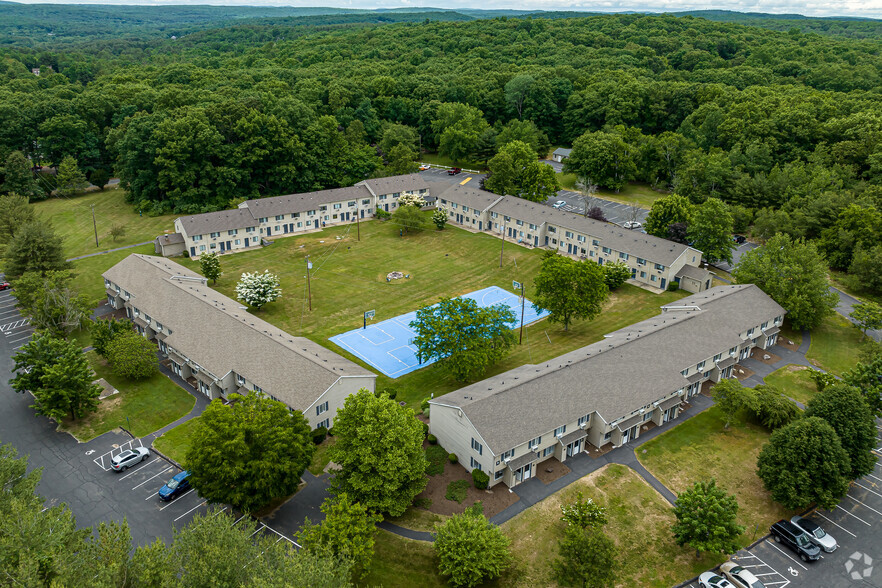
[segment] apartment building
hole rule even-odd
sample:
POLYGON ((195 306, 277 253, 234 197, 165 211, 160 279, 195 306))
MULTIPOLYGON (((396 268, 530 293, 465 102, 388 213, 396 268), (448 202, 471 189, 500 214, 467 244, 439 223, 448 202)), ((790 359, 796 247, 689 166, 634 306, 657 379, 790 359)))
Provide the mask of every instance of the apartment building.
POLYGON ((352 223, 359 219, 372 218, 378 209, 393 213, 401 195, 408 193, 428 196, 429 186, 418 173, 394 177, 366 180, 350 187, 248 200, 235 209, 180 217, 174 221, 177 238, 183 243, 183 249, 193 258, 212 252, 222 253, 235 252, 260 247, 264 240, 290 236, 331 226, 352 223))
POLYGON ((114 309, 124 309, 140 334, 157 343, 159 349, 170 361, 170 368, 199 392, 212 399, 226 398, 233 393, 259 392, 304 413, 313 428, 330 425, 346 397, 362 388, 375 390, 376 374, 305 338, 293 336, 251 314, 238 302, 222 295, 207 286, 204 277, 172 261, 161 257, 132 254, 103 273, 108 302, 114 309))
POLYGON ((662 292, 674 280, 684 289, 691 292, 700 292, 711 287, 711 272, 701 268, 701 252, 695 248, 560 210, 549 206, 510 196, 501 196, 461 186, 453 186, 438 195, 438 204, 449 211, 449 222, 471 230, 490 232, 524 246, 551 249, 575 258, 590 260, 600 264, 615 262, 624 263, 631 270, 631 283, 662 292))
POLYGON ((660 315, 618 330, 601 341, 536 365, 525 365, 465 387, 430 401, 430 433, 469 470, 477 468, 489 474, 491 486, 502 482, 511 488, 534 476, 539 463, 554 458, 564 462, 591 447, 617 447, 639 437, 641 431, 651 423, 659 427, 678 417, 681 403, 699 392, 703 383, 733 376, 736 363, 748 357, 754 347, 765 349, 775 344, 786 311, 753 284, 715 287, 663 307, 660 315))

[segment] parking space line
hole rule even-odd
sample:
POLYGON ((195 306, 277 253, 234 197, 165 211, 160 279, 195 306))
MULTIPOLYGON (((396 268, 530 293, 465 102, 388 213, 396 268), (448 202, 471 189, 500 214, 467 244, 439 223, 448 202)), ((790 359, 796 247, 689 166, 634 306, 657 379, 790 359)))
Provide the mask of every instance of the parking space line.
POLYGON ((844 512, 857 519, 863 523, 868 526, 873 526, 859 517, 858 517, 852 513, 838 505, 836 505, 836 507, 844 512))
POLYGON ((847 494, 846 493, 846 497, 849 498, 868 509, 882 516, 882 512, 879 511, 867 505, 853 497, 847 494))
POLYGON ((815 515, 816 514, 847 533, 852 536, 852 537, 857 538, 857 536, 832 520, 825 516, 819 512, 816 511, 815 515))
POLYGON ((134 466, 131 467, 132 471, 118 478, 118 481, 121 481, 134 474, 139 472, 142 467, 146 465, 148 465, 141 462, 138 465, 137 469, 136 470, 134 466))
POLYGON ((784 555, 789 559, 798 565, 804 570, 807 571, 807 568, 800 563, 791 556, 785 552, 776 545, 775 545, 774 541, 769 540, 768 543, 778 551, 784 555))
POLYGON ((240 522, 246 515, 243 514, 242 516, 233 523, 233 527, 234 526, 240 522))
POLYGON ((264 528, 266 528, 266 526, 265 524, 261 522, 259 527, 249 536, 252 537, 264 528))
POLYGON ((154 478, 168 472, 169 471, 173 469, 173 468, 174 467, 170 466, 163 470, 153 476, 152 476, 143 482, 132 488, 132 490, 134 490, 145 484, 154 478))
POLYGON ((207 500, 199 504, 195 507, 191 509, 174 519, 175 522, 182 518, 191 512, 199 508, 207 503, 207 500))
POLYGON ((279 537, 288 541, 294 545, 299 548, 301 548, 301 546, 293 540, 289 538, 281 533, 280 533, 271 527, 265 525, 265 528, 268 529, 279 536, 279 537))
POLYGON ((878 496, 882 497, 882 493, 881 495, 880 493, 870 489, 854 481, 855 485, 864 489, 878 496))
POLYGON ((865 477, 869 477, 879 481, 882 482, 882 478, 877 477, 870 474, 866 474, 868 475, 865 477))
POLYGON ((159 510, 162 511, 176 503, 182 498, 194 490, 191 487, 190 489, 180 496, 177 501, 171 501, 166 505, 160 508, 159 510))

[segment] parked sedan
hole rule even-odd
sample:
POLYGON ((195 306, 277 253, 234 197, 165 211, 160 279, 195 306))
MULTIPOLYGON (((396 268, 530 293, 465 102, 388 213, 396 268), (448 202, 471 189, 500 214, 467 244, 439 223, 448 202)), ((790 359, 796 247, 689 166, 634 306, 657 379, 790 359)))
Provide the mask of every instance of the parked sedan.
POLYGON ((627 229, 639 229, 642 227, 642 223, 641 223, 637 221, 625 221, 622 226, 627 229))
POLYGON ((803 518, 799 516, 794 516, 790 521, 804 531, 809 537, 810 541, 828 553, 832 553, 838 548, 838 544, 834 538, 828 534, 816 523, 808 519, 803 518))
POLYGON ((0 282, 0 291, 3 291, 11 288, 11 287, 10 283, 6 282, 0 282))
POLYGON ((730 561, 723 564, 720 568, 721 573, 737 588, 765 588, 765 585, 750 571, 730 561))
POLYGON ((149 456, 149 449, 142 447, 138 447, 130 450, 126 450, 111 458, 111 467, 115 472, 123 471, 134 465, 143 461, 149 456))
POLYGON ((419 170, 422 171, 429 170, 431 169, 431 165, 424 164, 419 166, 419 170))
POLYGON ((562 200, 560 200, 555 202, 552 206, 557 209, 561 208, 567 204, 567 202, 562 200))
POLYGON ((455 167, 448 170, 448 175, 456 175, 462 172, 462 169, 458 167, 455 167))
POLYGON ((699 586, 702 588, 734 588, 730 582, 724 578, 712 572, 704 572, 699 577, 699 586))
POLYGON ((170 501, 186 492, 190 489, 190 484, 189 480, 190 472, 187 471, 180 472, 167 482, 158 492, 159 498, 164 501, 170 501))

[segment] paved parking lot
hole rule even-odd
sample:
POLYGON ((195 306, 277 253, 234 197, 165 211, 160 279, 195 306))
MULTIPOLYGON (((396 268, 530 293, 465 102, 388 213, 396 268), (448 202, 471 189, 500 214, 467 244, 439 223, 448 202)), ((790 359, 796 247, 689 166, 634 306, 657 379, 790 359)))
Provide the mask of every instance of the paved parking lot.
POLYGON ((30 323, 28 317, 22 317, 16 307, 16 300, 12 295, 11 290, 6 290, 0 293, 0 331, 13 353, 27 343, 35 329, 30 323))
MULTIPOLYGON (((595 204, 602 209, 607 220, 610 222, 620 225, 631 219, 631 206, 626 204, 610 201, 595 196, 595 204)), ((580 200, 580 195, 575 192, 567 190, 560 190, 555 197, 549 199, 548 204, 552 204, 558 200, 564 200, 567 204, 560 208, 565 211, 580 214, 584 214, 584 207, 580 200)), ((639 223, 644 223, 649 210, 641 208, 637 210, 636 219, 639 223)))
MULTIPOLYGON (((854 482, 847 494, 833 510, 814 510, 805 517, 821 525, 840 545, 834 553, 822 553, 821 559, 815 562, 805 563, 792 551, 768 537, 747 550, 741 550, 731 558, 740 565, 751 570, 768 588, 782 588, 786 586, 818 588, 833 588, 882 586, 882 466, 877 462, 874 472, 854 482)), ((882 421, 877 421, 878 443, 882 448, 882 421)), ((699 588, 695 581, 683 587, 699 588)), ((759 533, 768 533, 768 529, 760 529, 759 533)))

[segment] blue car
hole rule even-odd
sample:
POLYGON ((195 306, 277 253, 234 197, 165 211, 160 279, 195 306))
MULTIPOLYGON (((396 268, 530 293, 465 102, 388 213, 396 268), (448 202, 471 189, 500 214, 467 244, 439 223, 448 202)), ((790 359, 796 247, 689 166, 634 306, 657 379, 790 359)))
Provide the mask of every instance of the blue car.
POLYGON ((169 501, 186 492, 191 488, 189 479, 190 471, 182 471, 176 475, 171 479, 159 490, 158 494, 160 499, 165 501, 169 501))

